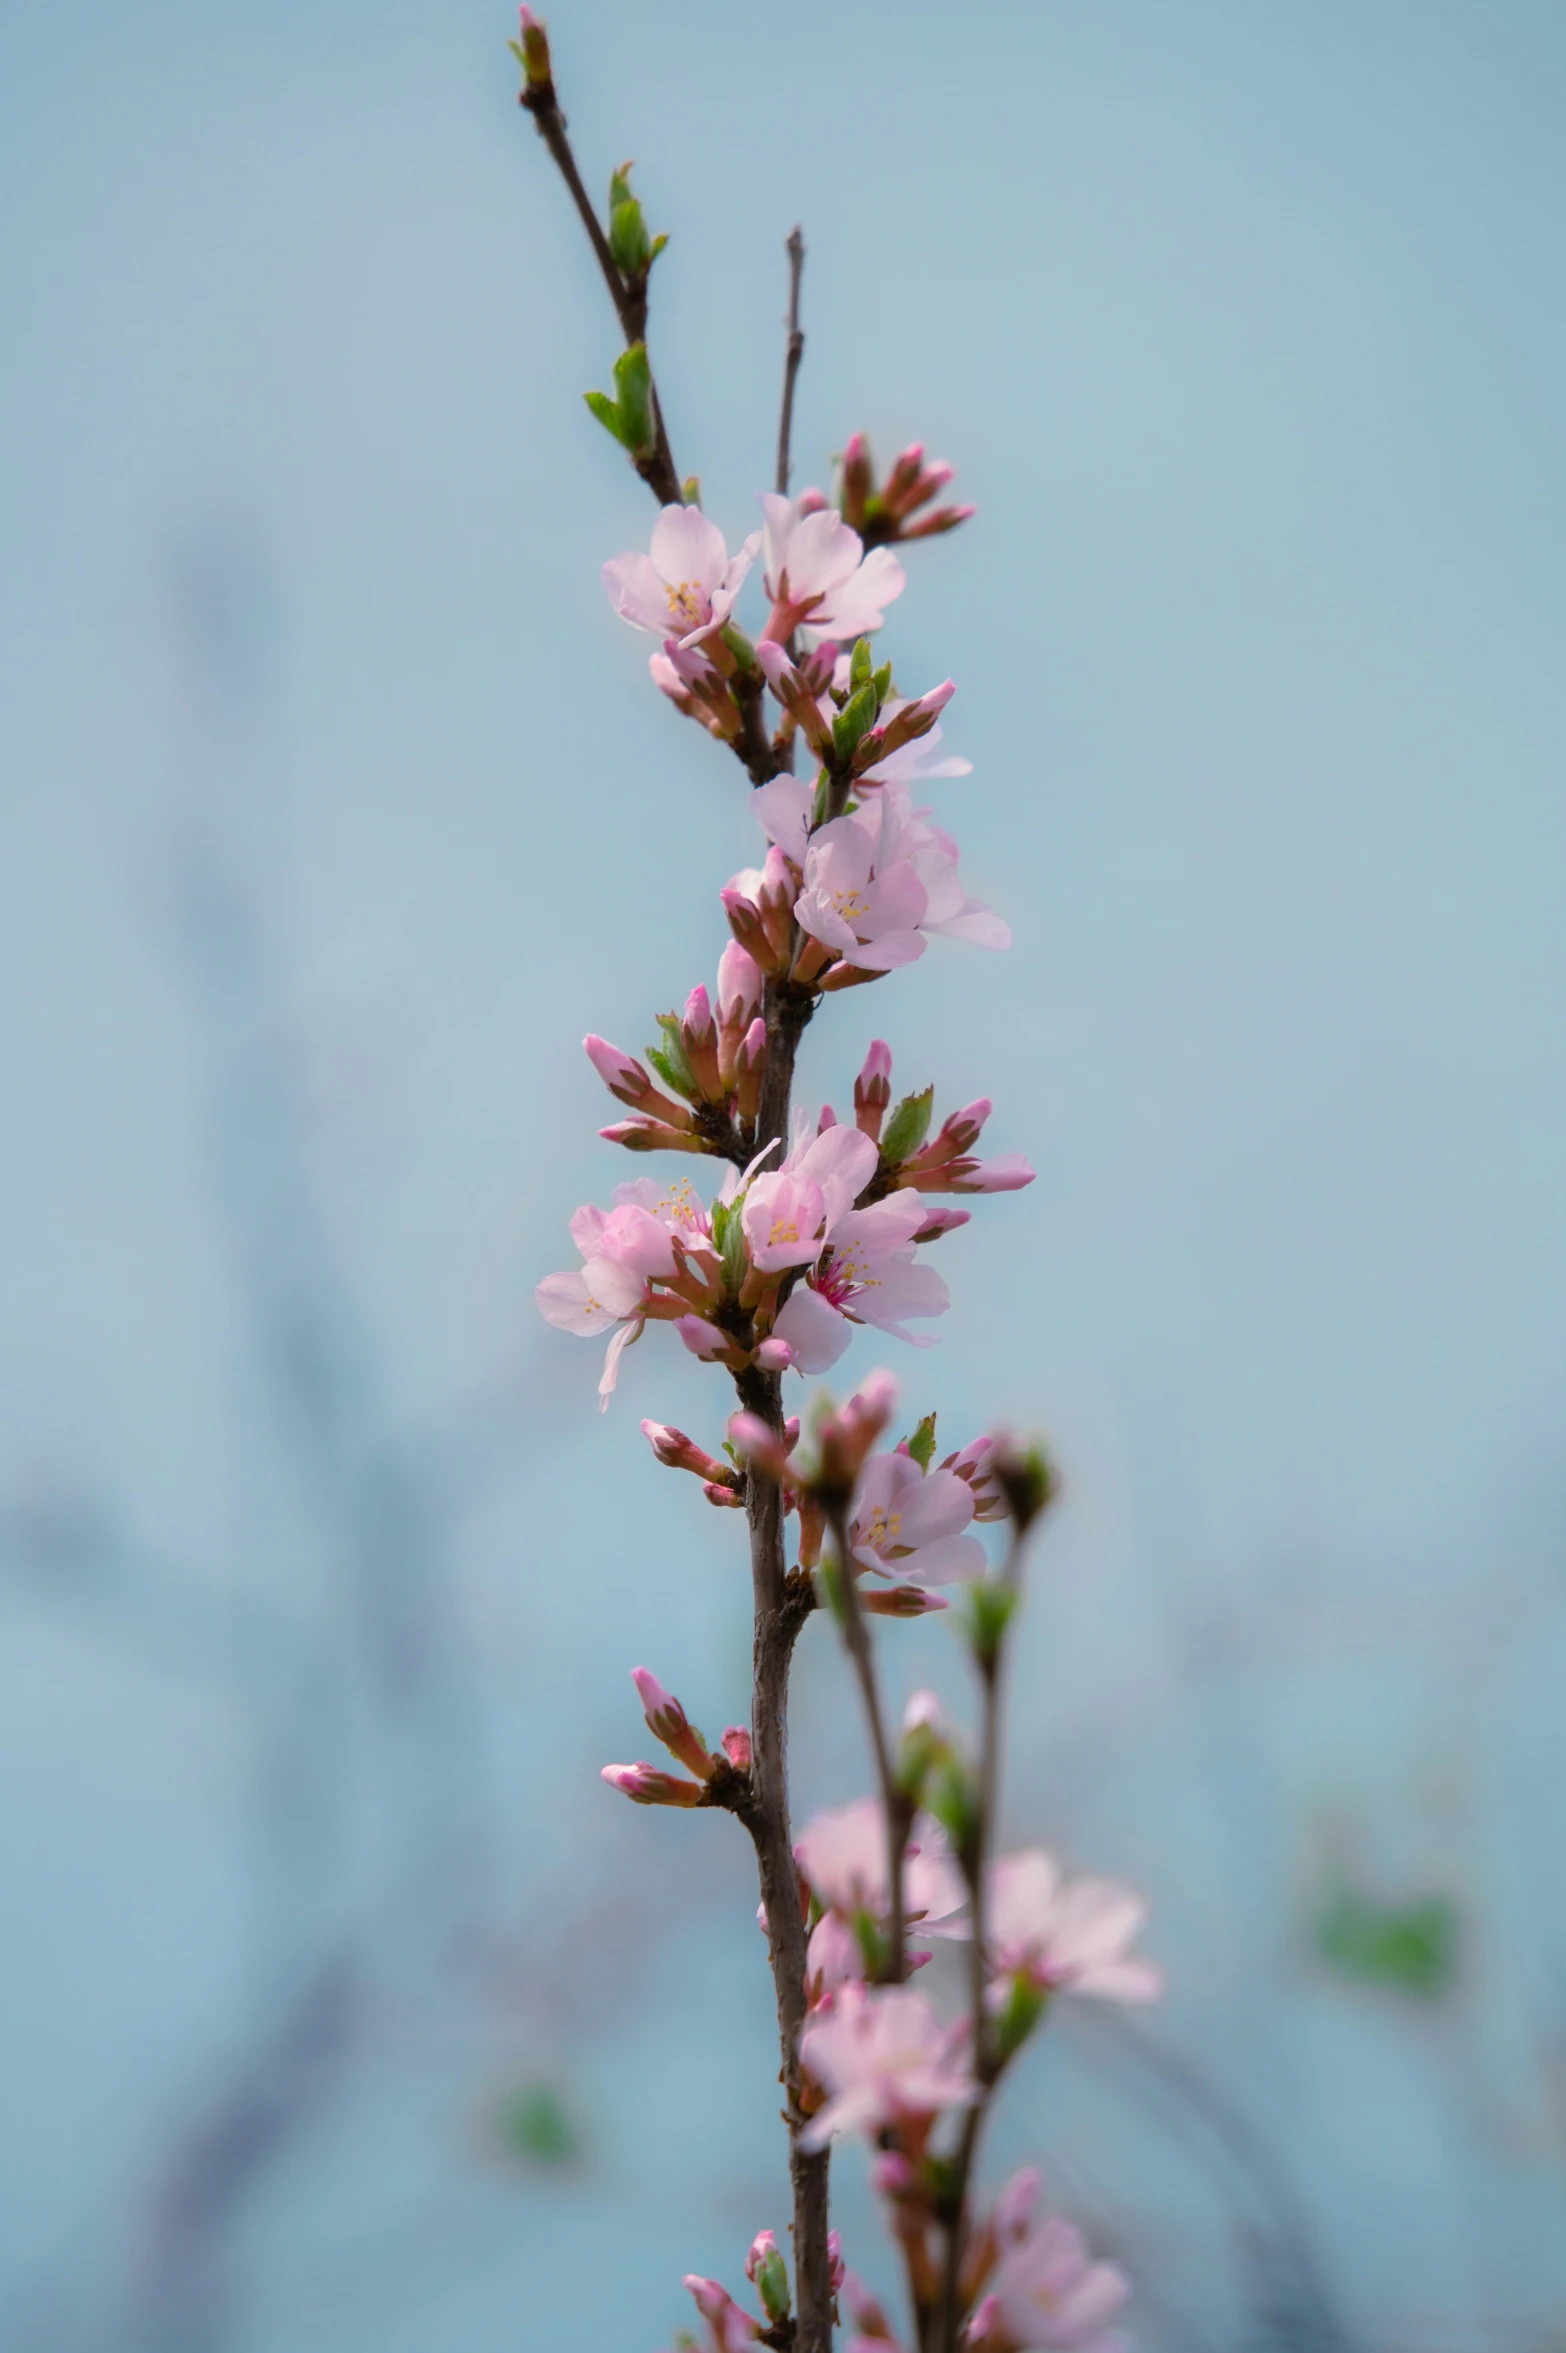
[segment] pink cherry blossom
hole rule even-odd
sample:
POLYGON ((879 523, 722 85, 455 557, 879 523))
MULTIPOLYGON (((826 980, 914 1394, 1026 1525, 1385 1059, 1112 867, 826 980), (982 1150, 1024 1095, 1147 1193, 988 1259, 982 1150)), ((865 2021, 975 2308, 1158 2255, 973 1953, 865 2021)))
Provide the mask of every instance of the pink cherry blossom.
POLYGON ((856 638, 883 625, 885 606, 901 594, 906 579, 902 565, 883 548, 866 555, 859 536, 830 507, 802 513, 800 503, 777 494, 763 494, 764 586, 774 608, 763 636, 770 641, 784 644, 802 624, 814 633, 842 640, 856 638))
POLYGON ((1010 927, 987 906, 967 893, 958 877, 959 846, 949 833, 926 822, 928 812, 914 809, 905 790, 895 782, 885 785, 867 806, 856 813, 856 821, 878 824, 876 855, 879 870, 903 861, 910 865, 926 891, 927 908, 919 926, 926 935, 961 939, 972 945, 998 950, 1011 944, 1010 927))
POLYGON ((911 858, 881 859, 878 842, 857 812, 822 825, 807 841, 803 864, 803 887, 793 912, 804 931, 857 969, 884 973, 916 960, 925 951, 920 929, 929 908, 928 894, 911 858))
MULTIPOLYGON (((884 1927, 890 1912, 886 1817, 879 1801, 867 1798, 816 1815, 795 1840, 795 1860, 814 1897, 834 1915, 851 1925, 857 1913, 866 1912, 884 1927)), ((961 1872, 949 1852, 945 1833, 933 1816, 921 1812, 910 1829, 904 1864, 904 1913, 909 1928, 923 1934, 960 1938, 968 1934, 967 1924, 955 1918, 968 1900, 961 1872)))
POLYGON ((1063 1990, 1139 2005, 1156 1999, 1162 1990, 1162 1974, 1154 1965, 1127 1952, 1146 1918, 1146 1908, 1135 1891, 1116 1881, 1086 1877, 1065 1880, 1052 1856, 1033 1848, 997 1859, 989 1873, 986 1919, 991 1964, 1003 1978, 1021 1974, 1042 1990, 1063 1990))
POLYGON ((775 1320, 774 1335, 788 1345, 795 1368, 809 1375, 827 1370, 844 1353, 856 1323, 873 1325, 917 1346, 932 1345, 932 1338, 908 1331, 905 1319, 942 1314, 950 1303, 947 1286, 935 1270, 917 1263, 912 1238, 926 1219, 918 1194, 900 1190, 863 1210, 852 1210, 833 1225, 828 1249, 805 1281, 795 1288, 775 1320))
POLYGON ((989 1564, 981 1540, 965 1532, 975 1516, 971 1486, 950 1470, 923 1471, 910 1456, 896 1451, 872 1456, 861 1473, 850 1533, 856 1560, 874 1572, 917 1586, 955 1583, 984 1575, 989 1564))
POLYGON ((730 618, 740 588, 758 549, 761 534, 753 534, 731 559, 719 529, 695 507, 669 504, 662 509, 653 529, 648 553, 629 552, 608 561, 601 570, 605 588, 617 613, 631 625, 669 640, 682 651, 696 646, 703 637, 722 628, 730 618))
MULTIPOLYGON (((676 1278, 717 1295, 721 1266, 712 1245, 710 1216, 685 1178, 664 1186, 645 1178, 616 1188, 611 1212, 589 1205, 576 1212, 569 1229, 585 1263, 579 1270, 548 1275, 536 1288, 535 1300, 541 1314, 555 1327, 583 1337, 611 1332, 599 1394, 603 1407, 616 1386, 620 1354, 639 1336, 649 1316, 678 1314, 680 1301, 656 1288, 662 1280, 676 1278)), ((732 1193, 739 1176, 731 1170, 725 1186, 732 1193)))
POLYGON ((930 2003, 918 1992, 904 1986, 868 1988, 848 1983, 839 1990, 833 2010, 806 2027, 800 2043, 805 2070, 829 2096, 800 2137, 806 2149, 822 2148, 836 2133, 852 2130, 870 2133, 908 2119, 930 2117, 945 2109, 971 2105, 979 2090, 960 2058, 964 2029, 945 2030, 930 2003))
POLYGON ((741 1216, 750 1261, 761 1272, 776 1272, 813 1263, 874 1174, 878 1157, 875 1145, 857 1130, 834 1127, 795 1146, 776 1173, 755 1178, 748 1187, 741 1216))
POLYGON ((1008 1508, 1004 1494, 994 1473, 995 1439, 985 1434, 947 1457, 940 1467, 955 1474, 969 1485, 974 1497, 974 1517, 981 1521, 996 1521, 1008 1518, 1008 1508))
MULTIPOLYGON (((1047 2214, 1029 2227, 1017 2228, 1013 2221, 988 2290, 969 2323, 965 2344, 968 2353, 1122 2353, 1129 2340, 1104 2326, 1129 2298, 1129 2283, 1117 2266, 1093 2260, 1078 2229, 1059 2215, 1047 2214)), ((1016 2202, 1027 2206, 1036 2195, 1037 2175, 1018 2178, 1025 2195, 1016 2202)))

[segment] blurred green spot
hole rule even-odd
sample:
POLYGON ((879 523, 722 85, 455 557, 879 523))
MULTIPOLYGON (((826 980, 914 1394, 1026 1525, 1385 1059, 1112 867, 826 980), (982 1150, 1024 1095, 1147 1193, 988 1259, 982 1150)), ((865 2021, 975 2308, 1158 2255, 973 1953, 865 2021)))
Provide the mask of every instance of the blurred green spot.
POLYGON ((556 2091, 548 2085, 534 2083, 502 2099, 495 2114, 498 2133, 508 2154, 528 2164, 556 2166, 572 2162, 581 2152, 580 2136, 556 2091))
POLYGON ((1457 1906, 1448 1896, 1432 1895, 1401 1905, 1381 1903, 1358 1892, 1346 1891, 1333 1898, 1318 1917, 1315 1933, 1318 1950, 1329 1966, 1346 1978, 1426 2001, 1439 2000, 1452 1989, 1458 1968, 1460 1922, 1457 1906))

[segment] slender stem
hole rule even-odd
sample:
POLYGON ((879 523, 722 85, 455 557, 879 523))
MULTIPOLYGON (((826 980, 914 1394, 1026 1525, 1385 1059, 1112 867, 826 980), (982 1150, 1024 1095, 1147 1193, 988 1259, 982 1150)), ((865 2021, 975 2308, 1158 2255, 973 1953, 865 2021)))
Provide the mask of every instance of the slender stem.
POLYGON ((905 1795, 897 1785, 886 1735, 872 1645, 858 1588, 858 1572, 850 1547, 846 1506, 839 1501, 829 1512, 837 1552, 843 1597, 845 1643, 853 1663, 863 1701, 879 1783, 886 1830, 889 1901, 888 1954, 882 1977, 884 1982, 903 1983, 907 1974, 904 1886, 904 1852, 912 1814, 905 1795))
MULTIPOLYGON (((645 274, 639 273, 636 281, 628 280, 615 261, 602 226, 576 163, 552 81, 540 87, 523 89, 522 99, 562 176, 584 226, 628 346, 646 340, 647 300, 645 274)), ((655 447, 645 458, 632 461, 661 504, 683 504, 683 488, 672 454, 655 384, 651 391, 655 447)))
MULTIPOLYGON (((930 2353, 957 2353, 962 2320, 961 2271, 970 2228, 969 2196, 975 2155, 1004 2061, 991 2040, 986 1999, 986 1881, 993 1843, 1000 1768, 1001 1689, 1006 1637, 1003 1633, 994 1649, 977 1657, 982 1693, 981 1741, 977 1818, 973 1835, 961 1859, 969 1889, 972 1929, 969 1953, 973 2070, 981 2094, 966 2114, 953 2166, 946 2252, 938 2326, 930 2353)), ((1014 1594, 1019 1583, 1026 1546, 1025 1531, 1015 1530, 1001 1574, 1002 1583, 1014 1594)))
POLYGON ((786 496, 789 488, 791 436, 795 388, 806 340, 800 324, 800 291, 805 249, 800 227, 796 224, 785 242, 790 265, 790 289, 787 319, 787 337, 778 439, 775 486, 778 493, 786 496))
MULTIPOLYGON (((775 1481, 753 1471, 747 1492, 754 1613, 751 1776, 755 1810, 751 1821, 777 2006, 793 2198, 796 2328, 793 2353, 832 2353, 832 2300, 828 2238, 828 2151, 805 2152, 799 2144, 804 2121, 799 2043, 806 2016, 806 1928, 790 1828, 787 1779, 787 1712, 790 1657, 803 1610, 790 1599, 781 1490, 775 1481)), ((786 1137, 795 1054, 811 1006, 768 981, 763 1006, 770 1044, 757 1125, 757 1145, 786 1137)), ((736 1377, 741 1404, 782 1433, 781 1376, 753 1369, 736 1377)))

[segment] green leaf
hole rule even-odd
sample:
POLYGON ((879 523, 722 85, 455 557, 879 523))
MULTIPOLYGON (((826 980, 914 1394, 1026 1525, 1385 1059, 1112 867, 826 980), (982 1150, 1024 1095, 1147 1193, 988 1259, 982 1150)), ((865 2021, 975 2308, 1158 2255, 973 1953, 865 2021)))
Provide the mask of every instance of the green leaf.
POLYGON ((908 1455, 918 1463, 922 1471, 928 1471, 935 1452, 936 1438, 936 1414, 932 1412, 921 1419, 914 1433, 906 1442, 908 1455))
POLYGON ((1399 1905, 1383 1903, 1348 1889, 1333 1899, 1316 1923, 1316 1941, 1323 1958, 1342 1976, 1428 2002, 1446 1995, 1455 1982, 1459 1960, 1460 1922, 1456 1904, 1441 1894, 1399 1905))
POLYGON ((832 720, 833 751, 840 761, 848 761, 864 734, 875 724, 879 707, 873 685, 868 679, 852 692, 842 709, 832 720))
POLYGON ((975 1581, 966 1588, 960 1619, 976 1658, 982 1666, 991 1666, 997 1657, 1006 1632, 1017 1606, 1017 1591, 996 1577, 975 1581))
POLYGON ((991 2028, 998 2057, 1003 2061, 1009 2060, 1033 2032, 1047 2009, 1049 1997, 1047 1991, 1038 1987, 1023 1973, 1010 1978, 1000 2009, 993 2015, 991 2028))
POLYGON ((503 2144, 510 2153, 528 2163, 549 2166, 566 2165, 581 2153, 580 2137, 555 2090, 545 2083, 525 2086, 500 2103, 494 2120, 503 2144))
POLYGON ((953 1847, 960 1856, 970 1848, 977 1835, 979 1818, 979 1790, 971 1769, 962 1758, 949 1750, 935 1767, 926 1783, 924 1797, 925 1805, 946 1831, 953 1847))
POLYGON ((583 394, 584 400, 593 415, 623 447, 630 447, 618 404, 599 390, 583 394))
POLYGON ((896 1167, 917 1152, 925 1141, 931 1122, 933 1106, 933 1084, 917 1094, 910 1094, 901 1101, 887 1122, 880 1141, 880 1158, 888 1167, 896 1167))
POLYGON ((725 1286, 731 1294, 738 1295, 750 1269, 741 1216, 737 1204, 731 1214, 723 1240, 719 1246, 725 1286))
POLYGON ((873 673, 873 682, 879 702, 884 703, 891 693, 893 674, 892 664, 888 661, 873 673))
POLYGON ((856 641, 850 660, 849 682, 851 692, 870 682, 872 677, 872 660, 869 639, 862 637, 856 641))
POLYGON ((669 241, 669 233, 659 233, 652 241, 648 259, 648 268, 655 261, 667 245, 669 241))
POLYGON ((700 1091, 687 1059, 683 1041, 682 1024, 679 1015, 671 1013, 658 1015, 658 1024, 665 1040, 663 1066, 680 1093, 692 1100, 700 1091))

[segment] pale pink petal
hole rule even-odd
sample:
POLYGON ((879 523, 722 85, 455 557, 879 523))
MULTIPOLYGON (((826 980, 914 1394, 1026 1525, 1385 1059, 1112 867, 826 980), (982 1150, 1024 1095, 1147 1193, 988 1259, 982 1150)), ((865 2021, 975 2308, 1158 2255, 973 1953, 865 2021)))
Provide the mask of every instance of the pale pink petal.
POLYGON ((815 1290, 803 1284, 795 1288, 774 1322, 774 1333, 790 1347, 796 1369, 811 1376, 826 1371, 841 1358, 852 1338, 852 1324, 815 1290))

